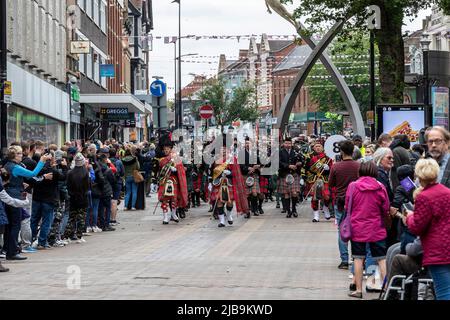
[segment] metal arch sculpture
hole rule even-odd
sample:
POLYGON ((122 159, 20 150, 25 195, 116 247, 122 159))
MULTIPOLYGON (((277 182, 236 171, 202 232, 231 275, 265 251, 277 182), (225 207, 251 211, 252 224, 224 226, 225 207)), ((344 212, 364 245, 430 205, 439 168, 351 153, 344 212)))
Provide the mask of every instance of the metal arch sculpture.
POLYGON ((290 114, 295 103, 296 98, 308 75, 315 63, 319 58, 329 73, 340 94, 349 113, 355 132, 362 136, 365 136, 365 130, 362 115, 357 102, 344 79, 328 55, 324 51, 335 37, 342 29, 345 21, 338 21, 322 40, 317 44, 301 30, 306 28, 301 23, 296 21, 292 14, 287 11, 285 7, 281 4, 279 0, 265 0, 266 5, 269 13, 272 13, 270 9, 272 9, 294 26, 300 36, 307 44, 313 50, 291 86, 287 95, 284 99, 281 107, 281 111, 278 117, 276 127, 283 132, 288 121, 290 114))

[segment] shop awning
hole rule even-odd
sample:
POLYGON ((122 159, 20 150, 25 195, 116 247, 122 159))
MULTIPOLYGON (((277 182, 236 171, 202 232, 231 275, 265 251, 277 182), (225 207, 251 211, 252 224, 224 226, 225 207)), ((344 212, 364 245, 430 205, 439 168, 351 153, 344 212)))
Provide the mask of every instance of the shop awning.
POLYGON ((294 115, 290 122, 303 122, 322 121, 328 121, 330 120, 326 118, 325 113, 326 112, 309 112, 305 113, 296 113, 292 114, 294 115))
POLYGON ((145 104, 143 103, 132 94, 81 94, 79 102, 83 104, 88 104, 98 109, 103 108, 128 108, 130 113, 139 113, 144 114, 149 112, 151 110, 146 110, 145 104))

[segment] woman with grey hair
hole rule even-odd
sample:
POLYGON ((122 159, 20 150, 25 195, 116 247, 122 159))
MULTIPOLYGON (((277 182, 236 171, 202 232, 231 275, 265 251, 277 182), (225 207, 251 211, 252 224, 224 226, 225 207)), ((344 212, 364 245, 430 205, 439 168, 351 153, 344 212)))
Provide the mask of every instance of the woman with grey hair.
MULTIPOLYGON (((377 180, 382 183, 385 187, 388 194, 389 200, 391 204, 394 198, 394 193, 392 187, 392 183, 390 179, 390 172, 394 165, 394 156, 392 150, 389 148, 382 147, 377 149, 373 156, 373 160, 378 168, 378 176, 377 180)), ((392 219, 388 219, 386 226, 388 230, 387 245, 388 248, 395 243, 399 242, 397 238, 398 234, 397 226, 399 222, 398 218, 393 217, 395 214, 395 210, 391 208, 390 212, 392 219)))

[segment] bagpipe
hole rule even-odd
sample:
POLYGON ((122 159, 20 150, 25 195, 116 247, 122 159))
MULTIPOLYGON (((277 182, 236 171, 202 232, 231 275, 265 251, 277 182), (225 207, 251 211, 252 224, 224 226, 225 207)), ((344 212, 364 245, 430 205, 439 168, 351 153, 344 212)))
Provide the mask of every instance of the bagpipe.
MULTIPOLYGON (((301 149, 297 149, 293 148, 294 156, 289 159, 289 165, 298 165, 296 164, 300 162, 300 163, 304 164, 304 160, 305 160, 302 152, 301 149)), ((293 169, 289 169, 289 171, 285 178, 288 185, 292 185, 295 181, 294 174, 296 174, 299 168, 298 168, 294 170, 293 169)))

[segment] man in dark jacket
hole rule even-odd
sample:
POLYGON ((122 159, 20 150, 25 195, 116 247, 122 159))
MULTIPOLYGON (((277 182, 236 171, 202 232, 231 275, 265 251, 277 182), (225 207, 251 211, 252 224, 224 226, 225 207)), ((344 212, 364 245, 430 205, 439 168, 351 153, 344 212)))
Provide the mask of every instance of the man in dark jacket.
POLYGON ((123 188, 124 179, 125 171, 124 166, 121 160, 117 156, 117 149, 113 148, 109 148, 109 160, 116 168, 115 178, 116 182, 116 188, 114 190, 111 213, 111 222, 112 227, 117 224, 116 218, 117 219, 118 206, 120 203, 120 195, 123 188))
POLYGON ((112 171, 108 166, 107 162, 108 158, 105 154, 99 155, 99 160, 98 165, 103 175, 104 179, 102 187, 99 208, 99 214, 100 228, 104 231, 115 231, 115 229, 110 226, 111 212, 111 207, 112 199, 114 192, 117 188, 117 184, 116 180, 112 171))
POLYGON ((394 191, 399 184, 399 180, 397 174, 397 168, 403 165, 411 165, 411 156, 409 151, 410 147, 410 142, 408 136, 404 134, 395 136, 393 141, 390 147, 393 153, 394 159, 394 165, 391 171, 391 177, 392 187, 394 191))
POLYGON ((70 211, 69 220, 65 232, 66 237, 70 239, 75 239, 75 234, 76 232, 78 242, 82 243, 86 241, 82 238, 84 228, 86 212, 88 205, 89 177, 89 173, 86 167, 86 161, 83 155, 80 153, 75 156, 73 161, 75 166, 67 175, 67 188, 70 199, 70 211))
POLYGON ((48 161, 37 177, 33 179, 34 190, 33 195, 31 222, 31 227, 33 239, 37 237, 39 221, 42 221, 39 233, 38 244, 37 249, 45 249, 50 247, 47 241, 47 239, 53 220, 55 207, 59 199, 59 192, 58 187, 59 181, 65 181, 68 169, 65 160, 61 163, 62 171, 57 170, 57 165, 54 155, 51 160, 48 161))

